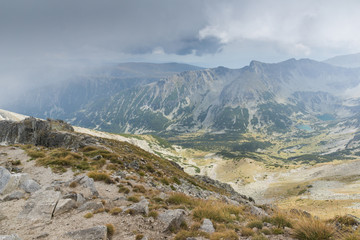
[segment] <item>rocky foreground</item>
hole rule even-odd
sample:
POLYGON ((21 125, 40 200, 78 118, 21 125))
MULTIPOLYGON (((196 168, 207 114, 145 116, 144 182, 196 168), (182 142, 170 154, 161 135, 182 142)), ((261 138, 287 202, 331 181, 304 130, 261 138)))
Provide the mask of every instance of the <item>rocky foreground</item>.
POLYGON ((150 239, 184 239, 188 240, 199 239, 358 239, 356 233, 359 222, 355 217, 343 216, 330 222, 323 222, 299 210, 294 210, 290 213, 282 213, 269 206, 256 206, 252 199, 236 192, 228 185, 202 176, 193 177, 186 174, 177 164, 149 153, 128 143, 94 137, 74 132, 71 126, 61 121, 45 121, 29 118, 20 122, 0 121, 0 140, 4 146, 0 147, 0 239, 97 239, 141 240, 150 239), (309 231, 316 231, 322 229, 317 238, 307 238, 300 234, 309 231))

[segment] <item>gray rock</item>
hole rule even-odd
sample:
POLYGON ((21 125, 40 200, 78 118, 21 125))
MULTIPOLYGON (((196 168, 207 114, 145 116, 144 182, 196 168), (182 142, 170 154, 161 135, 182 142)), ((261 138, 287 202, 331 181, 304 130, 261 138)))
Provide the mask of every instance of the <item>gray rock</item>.
POLYGON ((85 204, 86 199, 84 197, 81 193, 77 193, 76 196, 76 202, 78 206, 83 204, 84 202, 85 204))
POLYGON ((95 186, 94 181, 93 179, 88 177, 89 176, 82 176, 74 180, 75 181, 79 182, 81 184, 85 187, 90 189, 92 195, 98 197, 99 195, 99 194, 95 186))
POLYGON ((92 210, 97 210, 105 207, 104 206, 101 202, 96 202, 90 201, 88 202, 87 202, 80 206, 78 209, 81 213, 81 211, 92 210))
POLYGON ((76 202, 72 199, 60 199, 57 204, 53 215, 55 216, 69 211, 76 207, 76 202))
POLYGON ((75 231, 66 233, 64 236, 72 239, 79 240, 107 240, 107 230, 106 226, 96 226, 91 228, 75 231))
POLYGON ((212 220, 206 219, 205 218, 200 228, 200 230, 211 234, 211 233, 215 232, 214 226, 213 225, 211 221, 212 220))
POLYGON ((251 214, 252 214, 259 217, 265 217, 269 216, 264 210, 251 204, 249 204, 251 214))
POLYGON ((17 234, 14 234, 10 235, 0 235, 0 240, 21 240, 18 236, 17 234))
POLYGON ((46 190, 42 191, 38 191, 33 194, 30 199, 28 199, 25 205, 23 210, 20 213, 18 217, 21 218, 25 218, 31 220, 41 220, 46 221, 51 220, 54 210, 61 196, 60 192, 59 192, 52 190, 46 190))
POLYGON ((6 169, 2 167, 0 167, 0 194, 6 194, 10 193, 15 190, 25 181, 30 179, 28 174, 20 173, 12 174, 6 169))
POLYGON ((13 192, 5 197, 3 200, 5 201, 18 200, 23 198, 25 194, 26 193, 24 193, 20 191, 16 191, 14 192, 13 192))
POLYGON ((41 188, 39 184, 33 180, 32 179, 28 179, 28 180, 23 181, 20 186, 24 191, 28 193, 32 193, 37 191, 41 188))
POLYGON ((169 231, 175 229, 175 230, 180 228, 180 226, 185 220, 185 211, 181 209, 176 209, 174 210, 167 210, 163 213, 159 214, 158 218, 160 222, 162 222, 164 225, 164 231, 169 231))
POLYGON ((140 202, 132 204, 132 205, 124 209, 123 212, 131 211, 134 214, 146 214, 146 216, 149 212, 148 206, 149 204, 148 200, 144 199, 140 201, 140 202))
POLYGON ((0 167, 0 194, 2 194, 6 187, 6 186, 10 180, 11 176, 11 174, 6 168, 2 167, 0 167))

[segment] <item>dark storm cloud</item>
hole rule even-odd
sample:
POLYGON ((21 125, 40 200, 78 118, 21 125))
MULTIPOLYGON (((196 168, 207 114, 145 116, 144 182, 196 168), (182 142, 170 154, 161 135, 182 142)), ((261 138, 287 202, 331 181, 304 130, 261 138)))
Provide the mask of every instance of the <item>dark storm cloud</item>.
POLYGON ((202 1, 150 1, 146 0, 124 1, 107 0, 103 1, 89 0, 85 1, 71 0, 54 1, 50 0, 13 0, 2 4, 0 11, 1 48, 6 47, 5 52, 17 54, 21 51, 25 54, 30 53, 54 54, 65 53, 79 54, 90 49, 100 49, 130 53, 150 53, 155 47, 160 47, 167 53, 190 53, 194 51, 198 54, 217 52, 219 45, 217 41, 200 40, 198 36, 199 30, 206 27, 207 21, 202 1), (205 43, 209 47, 206 51, 201 43, 205 43))

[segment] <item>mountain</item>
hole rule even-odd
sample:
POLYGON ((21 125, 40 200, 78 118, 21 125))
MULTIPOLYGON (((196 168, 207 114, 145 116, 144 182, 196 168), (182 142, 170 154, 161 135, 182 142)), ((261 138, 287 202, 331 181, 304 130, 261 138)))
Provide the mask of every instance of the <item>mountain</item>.
POLYGON ((326 60, 323 62, 337 66, 351 68, 359 68, 360 66, 360 53, 356 53, 358 54, 353 54, 337 56, 334 57, 326 60))
POLYGON ((71 123, 112 132, 130 132, 135 133, 158 132, 171 132, 175 133, 194 132, 201 130, 210 131, 235 131, 244 132, 253 131, 282 132, 287 131, 296 124, 297 120, 329 114, 338 119, 353 116, 357 111, 358 105, 350 106, 345 104, 346 92, 357 87, 360 83, 360 70, 335 67, 327 64, 306 59, 299 60, 291 59, 287 61, 275 64, 268 64, 254 61, 242 69, 230 69, 222 67, 178 73, 164 79, 124 90, 95 102, 89 102, 83 110, 74 114, 71 123))
POLYGON ((198 70, 203 68, 186 64, 174 63, 155 64, 153 63, 123 63, 103 66, 93 70, 86 74, 80 75, 59 83, 55 83, 40 87, 36 90, 32 90, 19 98, 14 100, 11 105, 1 105, 0 107, 4 109, 9 109, 15 112, 20 112, 24 114, 44 118, 49 118, 70 119, 74 117, 74 113, 83 110, 88 102, 97 102, 104 98, 114 95, 119 92, 131 88, 153 82, 180 72, 191 70, 198 70))

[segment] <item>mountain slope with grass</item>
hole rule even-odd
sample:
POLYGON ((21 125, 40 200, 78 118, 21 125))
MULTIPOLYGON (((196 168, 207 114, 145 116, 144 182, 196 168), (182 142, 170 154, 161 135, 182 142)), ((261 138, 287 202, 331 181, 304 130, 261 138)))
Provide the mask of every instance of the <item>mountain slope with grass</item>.
POLYGON ((0 228, 2 234, 17 239, 123 239, 188 239, 192 237, 215 240, 220 239, 256 239, 308 239, 301 236, 312 231, 316 234, 324 234, 328 237, 343 237, 347 234, 357 234, 352 232, 347 233, 342 229, 348 226, 357 226, 357 219, 352 217, 333 219, 328 223, 313 218, 298 210, 291 213, 281 212, 270 206, 256 206, 252 199, 236 192, 230 186, 205 177, 196 177, 186 174, 179 165, 125 142, 92 136, 75 132, 73 128, 64 122, 52 120, 46 121, 28 118, 19 122, 11 121, 0 121, 2 131, 0 136, 5 146, 0 147, 0 193, 1 197, 0 228), (321 227, 309 230, 306 226, 313 225, 314 221, 321 227), (340 222, 336 228, 334 222, 340 222))

